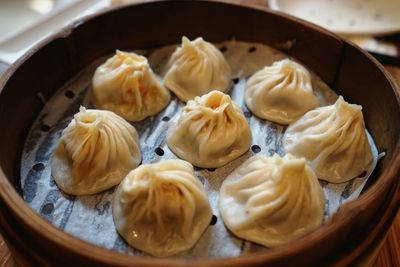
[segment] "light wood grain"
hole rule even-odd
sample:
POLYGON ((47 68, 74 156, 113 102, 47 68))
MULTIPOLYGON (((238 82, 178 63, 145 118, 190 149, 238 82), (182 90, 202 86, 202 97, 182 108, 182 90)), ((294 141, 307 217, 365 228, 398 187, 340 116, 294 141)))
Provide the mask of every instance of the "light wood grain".
POLYGON ((377 259, 375 266, 377 267, 400 266, 400 213, 398 213, 396 218, 392 225, 385 242, 382 247, 377 259))
POLYGON ((16 265, 11 255, 9 250, 8 250, 7 246, 4 241, 1 235, 0 236, 0 267, 15 267, 16 265))
MULTIPOLYGON (((386 240, 382 247, 377 259, 375 266, 379 267, 400 266, 400 213, 398 213, 396 218, 393 223, 390 229, 386 240)), ((386 68, 391 74, 396 82, 400 85, 400 68, 386 66, 386 68)))

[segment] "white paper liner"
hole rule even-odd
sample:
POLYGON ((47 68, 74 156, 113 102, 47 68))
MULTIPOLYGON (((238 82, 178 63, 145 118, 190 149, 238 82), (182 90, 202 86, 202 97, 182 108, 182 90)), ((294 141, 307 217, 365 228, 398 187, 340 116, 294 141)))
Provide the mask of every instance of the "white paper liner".
MULTIPOLYGON (((94 70, 107 59, 102 57, 86 68, 53 96, 46 104, 33 126, 26 141, 21 161, 21 187, 25 201, 48 221, 70 234, 104 248, 134 255, 146 255, 128 246, 116 232, 111 212, 111 202, 114 192, 113 188, 97 195, 76 197, 64 194, 59 190, 51 176, 50 159, 53 150, 56 146, 63 130, 68 124, 81 105, 90 107, 88 92, 94 70)), ((224 53, 233 70, 233 88, 229 93, 234 101, 241 106, 252 130, 253 144, 261 148, 258 154, 270 155, 277 153, 283 156, 282 138, 286 127, 254 117, 245 106, 243 96, 247 78, 256 71, 280 59, 287 58, 285 54, 264 45, 234 41, 228 41, 217 45, 224 53)), ((223 167, 214 170, 200 169, 196 168, 196 175, 204 185, 214 213, 218 219, 215 225, 210 225, 198 242, 191 250, 175 257, 199 259, 232 257, 268 249, 258 245, 236 238, 225 227, 219 213, 218 206, 219 189, 224 179, 238 166, 255 153, 250 149, 247 153, 223 167)), ((143 159, 142 163, 151 163, 176 157, 165 144, 165 138, 170 120, 176 120, 184 104, 173 97, 171 103, 159 114, 141 122, 133 123, 139 134, 143 159), (165 151, 163 156, 156 155, 155 150, 159 147, 165 151)), ((378 161, 378 152, 371 137, 368 133, 374 159, 368 167, 365 176, 340 184, 333 184, 321 181, 326 197, 325 219, 331 216, 341 204, 357 198, 378 161)), ((145 54, 156 72, 162 73, 164 66, 175 46, 171 46, 152 51, 141 50, 140 53, 145 54)), ((313 73, 312 76, 313 88, 321 105, 333 104, 338 96, 313 73)))

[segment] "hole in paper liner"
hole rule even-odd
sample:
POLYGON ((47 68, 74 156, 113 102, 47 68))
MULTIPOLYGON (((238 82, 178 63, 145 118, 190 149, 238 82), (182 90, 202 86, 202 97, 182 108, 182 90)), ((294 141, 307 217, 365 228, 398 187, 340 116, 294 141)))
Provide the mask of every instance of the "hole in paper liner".
POLYGON ((250 118, 252 116, 250 112, 249 111, 245 111, 243 112, 245 117, 248 118, 250 118))
POLYGON ((42 213, 47 215, 51 213, 54 209, 54 205, 52 203, 48 203, 44 205, 41 209, 41 211, 42 213))
POLYGON ((38 171, 42 171, 45 167, 43 163, 36 163, 33 167, 32 166, 33 170, 38 171))
POLYGON ((218 219, 216 215, 212 215, 211 222, 210 220, 210 225, 215 225, 217 223, 218 219))
POLYGON ((260 146, 256 145, 253 145, 251 148, 251 150, 255 153, 259 153, 261 150, 260 146))
POLYGON ((159 156, 163 156, 164 154, 164 150, 161 148, 159 147, 155 149, 155 153, 159 156))

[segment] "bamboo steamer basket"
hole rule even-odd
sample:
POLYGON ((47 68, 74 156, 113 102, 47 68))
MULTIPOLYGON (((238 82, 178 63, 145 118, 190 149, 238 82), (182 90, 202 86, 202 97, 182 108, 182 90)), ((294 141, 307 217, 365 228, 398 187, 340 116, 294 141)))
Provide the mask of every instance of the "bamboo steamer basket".
POLYGON ((379 63, 358 48, 335 35, 316 26, 277 12, 214 1, 162 1, 129 5, 115 8, 85 18, 65 28, 34 47, 5 73, 0 82, 0 167, 0 230, 17 263, 21 266, 230 266, 285 266, 362 265, 371 259, 385 235, 399 207, 400 199, 400 183, 399 179, 400 159, 399 143, 400 131, 400 108, 399 89, 379 63), (367 127, 375 139, 379 151, 385 151, 386 155, 379 163, 360 198, 342 206, 336 214, 311 234, 289 244, 260 253, 231 258, 203 260, 163 259, 130 256, 106 250, 83 241, 63 232, 43 219, 28 206, 21 197, 20 169, 22 149, 30 127, 44 105, 37 96, 39 92, 48 99, 57 90, 82 69, 98 57, 111 53, 117 48, 122 49, 158 47, 177 42, 183 34, 191 38, 202 36, 213 43, 234 37, 239 40, 263 43, 279 49, 303 62, 333 88, 351 102, 362 105, 367 127))

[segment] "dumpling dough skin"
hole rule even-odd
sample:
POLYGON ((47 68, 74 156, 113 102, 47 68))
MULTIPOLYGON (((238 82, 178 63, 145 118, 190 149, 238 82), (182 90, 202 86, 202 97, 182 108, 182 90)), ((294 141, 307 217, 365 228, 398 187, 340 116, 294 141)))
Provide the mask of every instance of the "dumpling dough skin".
POLYGON ((128 174, 116 191, 113 202, 113 216, 116 227, 121 236, 133 247, 158 257, 165 257, 177 254, 190 249, 199 239, 211 221, 212 211, 202 184, 195 176, 193 166, 188 162, 181 160, 166 160, 154 164, 142 165, 128 174))
POLYGON ((319 178, 334 183, 340 183, 348 181, 356 177, 362 173, 373 159, 371 147, 368 141, 361 106, 347 103, 340 95, 335 104, 318 108, 309 112, 287 128, 283 141, 286 152, 294 155, 298 157, 305 157, 319 178))
POLYGON ((225 224, 233 234, 241 238, 269 247, 275 247, 297 239, 314 230, 322 223, 325 203, 325 197, 322 189, 313 171, 306 163, 305 159, 299 159, 287 154, 282 158, 276 154, 272 157, 260 156, 254 156, 250 158, 231 174, 223 183, 221 187, 219 202, 220 211, 225 224))
POLYGON ((213 91, 207 94, 189 101, 183 110, 177 121, 171 122, 167 137, 167 145, 177 156, 192 163, 193 165, 204 168, 215 168, 223 166, 243 154, 249 149, 252 140, 250 128, 244 115, 240 107, 231 100, 230 96, 218 91, 213 91))
POLYGON ((140 121, 148 117, 158 113, 167 106, 170 100, 170 93, 161 83, 151 69, 146 58, 133 53, 122 52, 117 50, 115 55, 109 59, 103 64, 97 68, 93 78, 91 100, 94 106, 99 109, 104 109, 112 111, 129 121, 140 121))
POLYGON ((52 175, 56 183, 61 190, 69 194, 76 195, 85 195, 94 194, 110 188, 120 183, 120 182, 130 170, 138 166, 141 160, 141 154, 139 144, 138 135, 134 127, 113 112, 107 111, 86 109, 81 107, 79 113, 75 114, 74 118, 67 127, 63 130, 61 138, 52 156, 51 163, 52 175))
POLYGON ((318 106, 318 102, 316 97, 313 93, 310 74, 307 69, 292 60, 286 59, 272 63, 272 66, 267 66, 257 72, 251 76, 246 85, 245 102, 248 108, 258 117, 284 125, 289 124, 300 117, 308 111, 318 106))
POLYGON ((167 70, 164 79, 165 86, 173 92, 183 102, 193 99, 197 96, 201 96, 213 90, 217 90, 225 92, 231 87, 231 69, 223 55, 214 45, 205 41, 200 37, 192 41, 183 36, 181 46, 177 48, 171 57, 167 65, 167 70))

